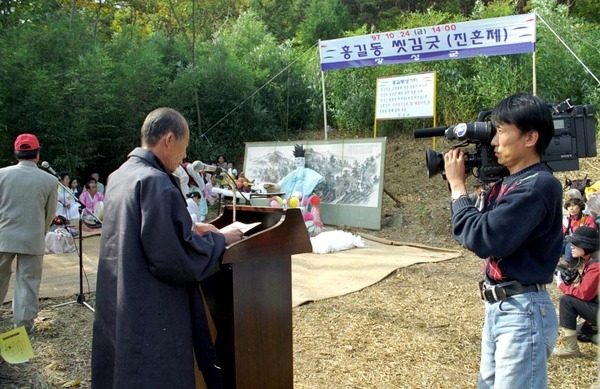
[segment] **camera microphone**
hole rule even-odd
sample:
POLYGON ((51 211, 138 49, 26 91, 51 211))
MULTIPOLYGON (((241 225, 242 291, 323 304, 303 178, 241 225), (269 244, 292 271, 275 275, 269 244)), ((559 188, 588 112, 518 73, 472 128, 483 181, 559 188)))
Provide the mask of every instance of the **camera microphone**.
POLYGON ((450 140, 463 140, 467 139, 485 141, 491 141, 495 133, 495 128, 490 121, 486 122, 478 122, 460 123, 454 126, 448 127, 448 131, 446 133, 446 138, 450 140))
POLYGON ((434 137, 441 136, 445 136, 446 130, 449 128, 446 126, 440 126, 438 127, 419 129, 413 131, 414 137, 415 139, 420 138, 434 137))
POLYGON ((47 170, 54 175, 54 176, 59 177, 59 175, 50 165, 47 161, 43 161, 41 165, 43 168, 47 170))

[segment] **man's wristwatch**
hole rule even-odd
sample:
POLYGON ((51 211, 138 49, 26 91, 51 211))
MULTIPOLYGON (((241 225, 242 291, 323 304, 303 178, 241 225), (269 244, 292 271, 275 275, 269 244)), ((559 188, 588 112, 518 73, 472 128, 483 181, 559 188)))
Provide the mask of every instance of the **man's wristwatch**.
POLYGON ((452 191, 451 196, 451 198, 453 202, 457 200, 462 197, 467 197, 468 195, 467 191, 452 191))

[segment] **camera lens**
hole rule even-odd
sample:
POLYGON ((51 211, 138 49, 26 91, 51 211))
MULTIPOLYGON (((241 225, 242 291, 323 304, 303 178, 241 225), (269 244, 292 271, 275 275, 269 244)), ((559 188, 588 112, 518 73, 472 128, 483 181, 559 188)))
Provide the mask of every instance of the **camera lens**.
POLYGON ((428 174, 428 178, 431 178, 439 173, 444 171, 444 159, 442 154, 430 149, 426 149, 426 165, 428 174))

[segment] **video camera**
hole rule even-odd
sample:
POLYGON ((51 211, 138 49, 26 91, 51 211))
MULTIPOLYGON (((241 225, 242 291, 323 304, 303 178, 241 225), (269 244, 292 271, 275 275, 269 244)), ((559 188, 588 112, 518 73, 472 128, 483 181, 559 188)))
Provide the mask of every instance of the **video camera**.
POLYGON ((556 270, 555 271, 555 275, 560 275, 563 281, 566 285, 571 285, 579 280, 580 274, 577 268, 570 268, 564 269, 560 268, 556 270))
MULTIPOLYGON (((553 171, 571 171, 579 169, 579 158, 592 157, 597 155, 596 143, 595 110, 592 105, 573 105, 570 98, 555 106, 549 105, 552 112, 555 133, 550 143, 540 159, 553 171)), ((472 144, 476 147, 474 152, 465 152, 465 170, 484 183, 491 183, 509 174, 506 168, 498 164, 491 141, 495 134, 496 130, 493 124, 489 120, 492 110, 484 110, 479 113, 476 122, 462 123, 456 125, 414 130, 414 138, 420 138, 442 136, 449 140, 455 140, 460 142, 452 147, 462 147, 472 144)), ((442 153, 430 149, 426 151, 426 163, 429 179, 439 173, 446 179, 444 168, 444 159, 442 153)))

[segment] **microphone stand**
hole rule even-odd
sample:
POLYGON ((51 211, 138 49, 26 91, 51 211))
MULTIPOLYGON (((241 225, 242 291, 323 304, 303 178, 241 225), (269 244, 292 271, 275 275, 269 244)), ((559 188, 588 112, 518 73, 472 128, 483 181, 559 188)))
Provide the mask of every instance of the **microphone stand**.
MULTIPOLYGON (((78 251, 79 267, 79 293, 77 296, 77 300, 69 302, 56 305, 53 307, 58 307, 75 303, 81 304, 89 309, 93 312, 95 312, 95 309, 91 305, 86 302, 84 293, 83 288, 83 276, 84 272, 83 261, 83 248, 82 250, 83 236, 82 231, 83 225, 83 210, 87 207, 73 194, 71 190, 64 185, 59 178, 58 182, 61 187, 65 190, 67 194, 71 194, 77 203, 78 204, 79 220, 79 231, 78 235, 79 247, 78 251)), ((96 220, 97 222, 101 222, 97 216, 92 212, 90 212, 96 220)))
POLYGON ((228 173, 224 173, 226 174, 228 183, 231 188, 233 196, 232 199, 233 208, 233 212, 232 221, 235 222, 236 220, 236 203, 237 197, 236 192, 237 186, 235 182, 228 173))

